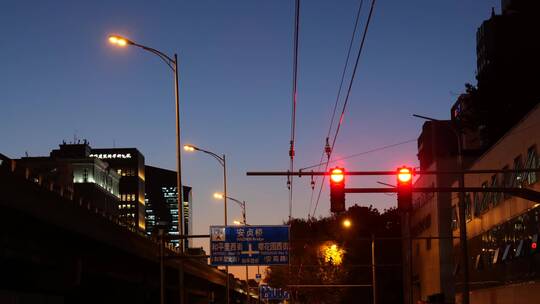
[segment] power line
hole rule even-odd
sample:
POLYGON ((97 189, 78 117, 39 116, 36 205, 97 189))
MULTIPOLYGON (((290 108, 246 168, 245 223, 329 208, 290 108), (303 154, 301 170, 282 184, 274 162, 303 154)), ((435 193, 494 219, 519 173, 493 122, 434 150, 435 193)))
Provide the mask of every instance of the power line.
MULTIPOLYGON (((353 71, 351 77, 348 88, 346 97, 343 105, 342 110, 340 117, 333 140, 331 148, 329 154, 329 162, 331 157, 341 126, 350 96, 356 73, 361 55, 364 47, 367 34, 371 20, 376 0, 372 0, 370 9, 367 21, 365 26, 357 56, 353 71)), ((315 213, 319 202, 323 184, 325 178, 323 177, 315 207, 313 211, 313 216, 315 213)), ((328 162, 326 165, 325 172, 328 168, 328 162)))
MULTIPOLYGON (((296 115, 297 93, 298 64, 299 25, 300 11, 300 0, 296 0, 295 12, 294 35, 294 45, 293 68, 292 91, 291 132, 290 147, 289 151, 290 161, 290 171, 293 172, 294 170, 294 161, 295 151, 294 147, 295 141, 296 115)), ((287 182, 289 190, 289 221, 292 217, 293 191, 293 178, 288 178, 287 182)))
POLYGON ((409 140, 384 146, 361 152, 340 158, 338 158, 328 162, 324 162, 306 167, 299 169, 300 170, 305 170, 310 169, 315 167, 319 167, 322 165, 352 158, 376 152, 395 147, 417 141, 417 139, 409 139, 409 140))
MULTIPOLYGON (((321 157, 319 164, 323 164, 323 159, 326 152, 326 148, 328 145, 330 134, 332 129, 337 108, 341 94, 343 84, 348 65, 349 65, 349 60, 354 40, 358 26, 359 18, 360 20, 360 15, 364 0, 360 0, 360 3, 358 8, 354 25, 351 37, 349 44, 346 58, 342 73, 340 82, 336 98, 334 105, 326 139, 326 145, 322 152, 321 157)), ((314 190, 314 186, 313 184, 312 191, 310 200, 310 204, 308 212, 308 218, 310 214, 313 202, 314 190)), ((320 171, 320 165, 318 169, 320 171)), ((315 182, 318 180, 315 178, 315 182)))

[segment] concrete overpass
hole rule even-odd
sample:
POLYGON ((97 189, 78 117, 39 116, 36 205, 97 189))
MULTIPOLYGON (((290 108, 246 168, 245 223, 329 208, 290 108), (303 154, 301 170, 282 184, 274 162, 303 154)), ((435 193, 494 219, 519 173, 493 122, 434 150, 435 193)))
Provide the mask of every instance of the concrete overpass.
MULTIPOLYGON (((159 303, 159 249, 158 242, 123 224, 112 216, 104 213, 82 200, 75 201, 60 188, 31 175, 29 171, 4 163, 0 168, 0 303, 159 303)), ((179 303, 180 290, 178 281, 180 263, 184 264, 185 297, 187 303, 225 303, 225 273, 206 264, 206 260, 184 259, 167 259, 166 264, 166 303, 179 303)), ((241 300, 242 286, 230 275, 232 304, 241 300)), ((165 255, 178 255, 173 249, 168 248, 165 255)))

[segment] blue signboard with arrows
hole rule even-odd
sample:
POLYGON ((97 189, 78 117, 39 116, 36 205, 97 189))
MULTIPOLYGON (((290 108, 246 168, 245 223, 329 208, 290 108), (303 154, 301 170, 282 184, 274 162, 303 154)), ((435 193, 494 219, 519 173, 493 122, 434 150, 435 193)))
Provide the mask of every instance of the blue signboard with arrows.
POLYGON ((283 225, 277 226, 210 226, 210 255, 211 265, 217 266, 252 265, 287 265, 289 262, 289 226, 283 225))

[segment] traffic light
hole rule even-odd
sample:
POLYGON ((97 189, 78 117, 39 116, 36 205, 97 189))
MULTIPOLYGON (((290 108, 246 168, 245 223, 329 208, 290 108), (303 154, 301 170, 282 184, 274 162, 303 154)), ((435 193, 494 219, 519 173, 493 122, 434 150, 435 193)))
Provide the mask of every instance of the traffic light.
POLYGON ((411 209, 412 205, 412 186, 413 188, 412 182, 413 172, 412 168, 403 166, 403 167, 397 169, 397 190, 398 210, 407 211, 411 209))
POLYGON ((331 212, 345 212, 345 172, 344 168, 340 168, 336 167, 330 171, 330 194, 331 212))

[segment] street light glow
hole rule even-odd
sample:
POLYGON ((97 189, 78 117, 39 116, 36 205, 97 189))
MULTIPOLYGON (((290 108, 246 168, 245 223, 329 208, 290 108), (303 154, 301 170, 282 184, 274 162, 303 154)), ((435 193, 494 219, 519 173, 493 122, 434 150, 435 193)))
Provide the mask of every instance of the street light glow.
POLYGON ((225 196, 221 193, 217 193, 217 192, 213 194, 214 198, 219 199, 223 199, 224 197, 225 196))
POLYGON ((335 244, 325 244, 327 245, 323 245, 320 249, 322 255, 325 262, 333 265, 338 266, 342 264, 345 251, 344 249, 340 248, 335 244))
POLYGON ((239 222, 241 221, 235 220, 234 219, 233 224, 237 225, 241 225, 243 223, 239 222))
POLYGON ((352 223, 349 219, 345 219, 342 224, 344 224, 342 225, 346 228, 350 228, 352 224, 352 223))
POLYGON ((195 147, 191 145, 184 145, 184 150, 190 152, 194 151, 195 149, 195 147))
POLYGON ((127 45, 128 43, 128 39, 125 38, 120 36, 114 35, 110 35, 108 39, 110 43, 123 47, 127 45))

